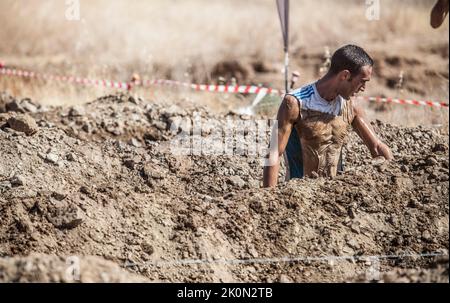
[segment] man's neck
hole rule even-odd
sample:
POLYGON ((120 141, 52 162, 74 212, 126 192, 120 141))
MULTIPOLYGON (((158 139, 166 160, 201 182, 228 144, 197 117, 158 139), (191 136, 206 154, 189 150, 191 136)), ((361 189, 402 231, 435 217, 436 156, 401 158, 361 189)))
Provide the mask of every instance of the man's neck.
POLYGON ((336 84, 334 77, 333 77, 328 74, 327 74, 317 81, 316 86, 318 92, 321 97, 327 101, 331 102, 331 101, 335 100, 338 95, 337 91, 336 84))

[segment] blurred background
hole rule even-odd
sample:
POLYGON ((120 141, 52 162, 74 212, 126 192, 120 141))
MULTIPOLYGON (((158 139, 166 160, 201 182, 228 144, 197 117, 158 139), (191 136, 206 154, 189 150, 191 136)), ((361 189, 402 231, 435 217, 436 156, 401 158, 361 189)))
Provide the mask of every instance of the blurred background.
MULTIPOLYGON (((69 5, 63 0, 0 0, 0 57, 8 66, 64 75, 79 75, 93 78, 128 81, 135 72, 143 79, 168 79, 200 83, 229 83, 262 85, 282 89, 284 81, 282 37, 275 0, 222 1, 214 0, 113 0, 80 0, 80 20, 68 20, 66 16, 69 5)), ((362 0, 333 1, 329 0, 291 1, 290 20, 290 69, 300 71, 299 86, 316 80, 326 71, 329 57, 335 49, 344 44, 353 43, 364 47, 375 60, 375 74, 363 95, 425 100, 448 101, 449 41, 448 16, 441 28, 433 29, 430 25, 430 13, 435 1, 429 0, 417 0, 379 1, 380 7, 379 20, 369 20, 366 16, 368 5, 362 0)), ((83 103, 112 92, 112 89, 79 87, 0 76, 0 90, 18 97, 29 97, 37 102, 54 105, 83 103)), ((255 96, 249 96, 191 92, 187 90, 153 87, 149 89, 137 88, 135 93, 162 103, 175 103, 192 102, 219 111, 235 110, 249 105, 255 96)), ((448 110, 428 107, 366 103, 369 118, 405 125, 448 125, 448 110)), ((267 97, 255 109, 256 113, 271 115, 276 113, 279 97, 267 97)))

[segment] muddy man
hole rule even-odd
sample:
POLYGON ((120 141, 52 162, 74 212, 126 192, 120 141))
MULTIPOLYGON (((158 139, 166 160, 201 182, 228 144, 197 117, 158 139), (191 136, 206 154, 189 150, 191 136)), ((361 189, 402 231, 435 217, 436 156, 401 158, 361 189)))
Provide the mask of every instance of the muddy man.
POLYGON ((287 161, 287 172, 288 178, 299 178, 316 175, 327 177, 336 176, 341 149, 345 142, 350 128, 354 129, 369 149, 373 157, 382 156, 388 160, 393 158, 390 149, 378 139, 370 124, 365 121, 363 110, 358 106, 353 98, 356 93, 364 91, 366 83, 371 79, 373 61, 363 49, 354 45, 346 45, 335 52, 332 57, 330 69, 325 76, 313 83, 297 89, 285 95, 279 109, 277 117, 278 123, 278 146, 271 146, 269 156, 271 165, 264 168, 264 187, 274 187, 277 183, 280 157, 285 153, 287 161))

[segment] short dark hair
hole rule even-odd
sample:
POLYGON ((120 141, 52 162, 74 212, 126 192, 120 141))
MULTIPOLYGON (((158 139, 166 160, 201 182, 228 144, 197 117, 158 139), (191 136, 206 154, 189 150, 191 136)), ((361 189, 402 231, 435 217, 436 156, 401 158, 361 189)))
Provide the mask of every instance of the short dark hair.
POLYGON ((336 74, 343 70, 349 70, 352 76, 354 76, 358 74, 363 66, 373 66, 374 63, 372 58, 365 52, 363 48, 355 45, 345 45, 337 50, 332 56, 331 61, 330 71, 332 74, 336 74))

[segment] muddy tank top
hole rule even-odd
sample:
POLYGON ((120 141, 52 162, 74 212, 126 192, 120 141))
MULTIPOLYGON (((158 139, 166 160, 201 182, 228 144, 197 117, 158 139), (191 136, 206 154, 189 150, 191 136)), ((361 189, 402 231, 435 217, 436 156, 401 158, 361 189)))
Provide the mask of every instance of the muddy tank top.
POLYGON ((346 143, 348 133, 351 127, 354 117, 352 101, 339 96, 331 102, 324 99, 319 95, 315 83, 305 86, 289 93, 298 100, 300 109, 300 116, 295 126, 298 135, 301 143, 304 174, 306 176, 310 176, 315 172, 320 176, 329 177, 336 176, 341 147, 346 143))

